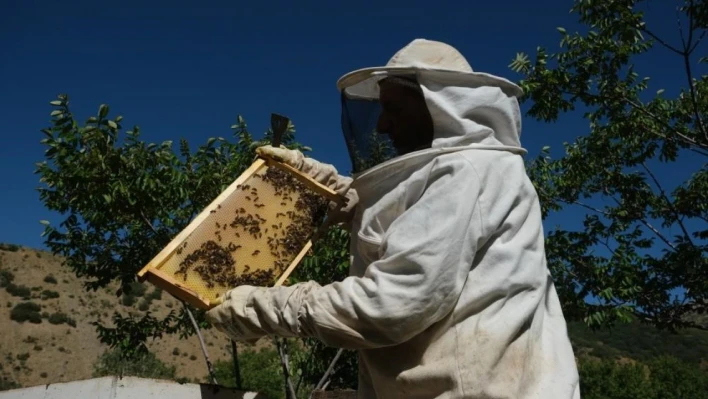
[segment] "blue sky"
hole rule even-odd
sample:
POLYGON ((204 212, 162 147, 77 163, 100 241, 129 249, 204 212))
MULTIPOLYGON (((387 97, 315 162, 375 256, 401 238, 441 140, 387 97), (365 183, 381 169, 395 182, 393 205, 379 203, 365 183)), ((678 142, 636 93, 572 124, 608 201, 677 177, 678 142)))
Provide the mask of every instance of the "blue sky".
MULTIPOLYGON (((148 1, 92 2, 82 1, 57 2, 27 0, 6 5, 0 17, 0 139, 0 168, 4 176, 0 200, 0 241, 43 248, 40 220, 60 221, 39 203, 34 163, 43 160, 40 130, 48 125, 51 101, 60 93, 69 93, 74 113, 81 120, 95 113, 101 103, 109 103, 112 115, 124 115, 123 126, 139 125, 146 142, 186 139, 195 146, 214 136, 228 136, 238 113, 245 117, 252 132, 259 134, 267 128, 271 111, 287 115, 297 124, 298 140, 314 148, 313 156, 346 172, 350 167, 339 126, 340 108, 335 81, 352 69, 385 64, 394 52, 417 37, 444 41, 458 48, 476 70, 518 79, 507 67, 517 51, 533 52, 538 45, 557 50, 559 41, 557 25, 576 30, 576 16, 569 14, 572 1, 508 1, 462 2, 455 1, 321 2, 148 1)), ((551 125, 524 119, 522 141, 532 157, 546 144, 560 150, 560 144, 587 132, 586 123, 577 115, 570 115, 551 125)), ((655 88, 685 86, 682 61, 659 49, 638 68, 640 73, 652 76, 655 88)), ((657 23, 655 29, 676 45, 679 41, 672 16, 668 25, 657 23)), ((673 15, 673 1, 651 9, 649 23, 668 12, 673 15)), ((667 178, 678 170, 670 166, 659 174, 667 178)))

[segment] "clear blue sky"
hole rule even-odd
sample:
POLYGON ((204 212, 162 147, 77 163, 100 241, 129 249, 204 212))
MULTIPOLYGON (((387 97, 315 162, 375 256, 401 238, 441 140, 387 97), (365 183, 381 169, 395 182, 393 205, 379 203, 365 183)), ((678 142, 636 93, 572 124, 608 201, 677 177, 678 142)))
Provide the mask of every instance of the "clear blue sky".
MULTIPOLYGON (((313 156, 348 172, 349 164, 339 126, 340 111, 336 80, 351 69, 385 64, 393 53, 416 37, 440 40, 459 48, 476 70, 518 79, 507 67, 517 51, 533 52, 538 45, 557 50, 559 38, 556 26, 576 29, 576 16, 569 14, 571 1, 482 1, 298 2, 172 1, 66 2, 30 1, 6 2, 0 20, 0 169, 4 175, 0 195, 0 241, 43 248, 40 219, 61 220, 44 209, 38 198, 34 163, 43 160, 40 130, 48 125, 51 100, 59 93, 69 93, 74 113, 82 120, 95 113, 100 104, 109 103, 112 115, 124 115, 124 126, 140 125, 145 141, 156 142, 185 138, 195 146, 214 136, 228 136, 238 113, 245 116, 253 133, 259 134, 267 128, 271 111, 286 114, 297 124, 298 140, 314 148, 313 156)), ((579 116, 568 116, 552 126, 524 119, 522 142, 533 157, 544 144, 559 150, 560 144, 586 132, 586 124, 579 116)), ((638 69, 658 82, 656 88, 684 85, 681 60, 659 50, 638 69)), ((671 15, 668 25, 655 27, 673 43, 679 43, 673 16, 674 2, 665 2, 652 11, 653 16, 671 15)), ((661 174, 670 177, 670 167, 661 174)))

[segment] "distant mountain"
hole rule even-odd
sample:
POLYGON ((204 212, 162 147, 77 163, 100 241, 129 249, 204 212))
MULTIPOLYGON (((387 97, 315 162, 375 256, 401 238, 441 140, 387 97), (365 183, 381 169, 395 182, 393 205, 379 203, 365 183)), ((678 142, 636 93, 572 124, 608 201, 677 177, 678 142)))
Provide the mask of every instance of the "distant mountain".
MULTIPOLYGON (((154 315, 163 316, 182 305, 169 295, 156 290, 149 284, 140 285, 137 295, 131 299, 119 298, 115 295, 118 287, 112 287, 94 292, 86 292, 78 279, 65 267, 61 267, 61 259, 47 252, 3 243, 0 247, 0 334, 0 377, 27 386, 91 378, 95 361, 108 347, 99 342, 95 329, 90 323, 98 319, 109 323, 114 310, 126 314, 131 313, 140 314, 149 308, 154 315), (20 322, 10 319, 14 308, 16 318, 27 320, 20 322)), ((196 335, 183 341, 176 335, 162 338, 149 345, 151 352, 167 364, 176 366, 177 376, 201 382, 208 373, 196 335)), ((229 360, 231 351, 230 341, 222 334, 210 329, 204 336, 212 361, 229 360)))
MULTIPOLYGON (((135 298, 116 298, 117 286, 93 292, 85 292, 79 280, 66 268, 61 266, 61 259, 47 252, 0 243, 0 377, 28 386, 90 378, 94 369, 94 362, 108 348, 100 343, 91 322, 99 318, 108 323, 114 310, 124 313, 140 314, 147 309, 161 317, 180 304, 169 295, 156 291, 150 284, 139 285, 135 298), (23 323, 10 319, 14 309, 15 318, 26 319, 23 323)), ((585 355, 603 358, 646 360, 657 355, 672 355, 690 363, 708 366, 708 332, 692 329, 676 334, 659 331, 655 328, 637 323, 618 326, 611 331, 592 332, 581 323, 569 323, 569 331, 577 356, 585 355)), ((168 336, 150 344, 150 349, 160 360, 177 369, 177 376, 205 383, 206 369, 196 335, 184 341, 177 336, 168 336)), ((230 342, 221 333, 211 330, 204 333, 212 361, 230 360, 230 342)), ((268 345, 267 340, 262 340, 260 347, 268 345)))

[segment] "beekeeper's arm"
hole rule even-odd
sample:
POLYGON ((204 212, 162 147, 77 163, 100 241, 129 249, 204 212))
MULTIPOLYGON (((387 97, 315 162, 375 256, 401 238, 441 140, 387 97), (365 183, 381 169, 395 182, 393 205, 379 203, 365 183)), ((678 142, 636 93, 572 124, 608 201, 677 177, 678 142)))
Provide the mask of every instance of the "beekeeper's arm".
POLYGON ((278 148, 267 145, 256 149, 257 154, 277 160, 299 170, 312 178, 319 183, 324 185, 341 195, 344 195, 348 201, 346 205, 340 209, 336 209, 335 205, 331 204, 330 211, 327 217, 326 225, 333 225, 338 224, 348 229, 355 208, 358 202, 356 191, 350 188, 353 178, 339 175, 335 167, 331 165, 319 162, 311 158, 307 158, 300 151, 287 149, 283 147, 278 148))
POLYGON ((382 240, 380 247, 381 258, 369 265, 364 277, 351 277, 322 287, 312 281, 287 287, 259 288, 245 286, 236 288, 227 293, 225 302, 208 313, 209 317, 218 329, 225 332, 235 339, 252 341, 264 335, 316 337, 328 345, 353 349, 372 348, 394 345, 407 341, 450 313, 454 307, 470 270, 481 234, 481 217, 477 201, 480 186, 472 165, 457 156, 447 156, 438 159, 426 181, 420 181, 426 188, 419 200, 392 223, 382 240))

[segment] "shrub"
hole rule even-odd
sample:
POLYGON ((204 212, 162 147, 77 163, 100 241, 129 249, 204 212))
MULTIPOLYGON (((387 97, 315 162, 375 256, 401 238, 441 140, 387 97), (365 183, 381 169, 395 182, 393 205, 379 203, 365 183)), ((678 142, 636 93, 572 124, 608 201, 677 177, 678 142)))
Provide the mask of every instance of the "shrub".
POLYGON ((31 288, 32 293, 33 292, 42 290, 42 287, 40 286, 35 286, 31 288))
POLYGON ((129 285, 126 294, 136 297, 143 297, 147 289, 145 285, 141 283, 135 282, 134 282, 129 285))
MULTIPOLYGON (((282 373, 282 367, 278 356, 275 350, 271 349, 263 349, 259 351, 247 350, 239 353, 239 364, 242 380, 242 389, 255 391, 261 393, 269 398, 284 398, 284 379, 282 373)), ((214 365, 216 377, 220 384, 229 387, 235 387, 233 368, 233 363, 230 361, 217 361, 214 365)))
POLYGON ((10 282, 6 287, 6 291, 13 296, 20 297, 26 300, 31 298, 31 290, 27 287, 23 285, 18 286, 10 282))
POLYGON ((180 352, 179 348, 175 347, 172 352, 172 353, 174 356, 178 356, 180 353, 180 352))
POLYGON ((15 389, 19 388, 22 386, 20 384, 6 376, 0 376, 0 391, 15 389))
POLYGON ((49 290, 43 290, 41 294, 41 298, 44 300, 58 298, 60 297, 60 294, 58 292, 49 290))
POLYGON ((115 375, 122 376, 133 376, 145 378, 163 379, 176 380, 176 367, 167 365, 158 359, 153 353, 149 352, 144 355, 131 359, 122 357, 119 349, 115 349, 102 354, 94 365, 93 377, 111 376, 115 375))
POLYGON ((22 341, 25 343, 35 343, 37 342, 37 338, 32 336, 29 336, 29 335, 22 341))
POLYGON ((4 270, 0 271, 0 287, 5 287, 10 284, 11 284, 14 279, 14 274, 11 272, 7 270, 4 270))
POLYGON ((17 354, 17 359, 21 361, 26 361, 30 356, 30 354, 28 353, 17 354))
POLYGON ((146 297, 150 300, 161 300, 162 298, 162 290, 158 288, 156 288, 146 297))
POLYGON ((40 375, 41 378, 47 378, 48 374, 46 372, 42 372, 40 375))
POLYGON ((48 319, 48 321, 52 324, 56 325, 63 324, 67 324, 73 327, 76 327, 76 323, 74 320, 64 313, 60 312, 56 312, 56 313, 51 314, 48 319))
POLYGON ((37 324, 41 323, 41 316, 39 312, 42 308, 40 306, 32 302, 23 302, 16 305, 11 311, 10 319, 21 323, 27 321, 32 323, 37 324))
POLYGON ((121 301, 124 306, 133 306, 136 300, 134 296, 125 294, 123 294, 121 301))
POLYGON ((11 252, 15 252, 19 251, 20 247, 18 245, 5 243, 0 243, 0 250, 3 250, 11 252))
POLYGON ((58 283, 56 279, 53 275, 50 274, 46 276, 43 281, 47 283, 56 284, 58 283))
POLYGON ((139 310, 142 311, 147 311, 150 307, 150 303, 144 299, 145 300, 142 300, 138 307, 139 310))
POLYGON ((693 365, 672 357, 657 357, 646 363, 637 362, 633 364, 621 364, 613 360, 607 359, 600 360, 584 358, 580 358, 578 370, 580 375, 580 387, 584 399, 681 399, 685 398, 698 399, 708 399, 708 373, 693 365))
POLYGON ((193 361, 197 359, 198 358, 194 355, 192 355, 188 358, 193 361))

